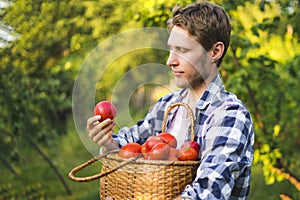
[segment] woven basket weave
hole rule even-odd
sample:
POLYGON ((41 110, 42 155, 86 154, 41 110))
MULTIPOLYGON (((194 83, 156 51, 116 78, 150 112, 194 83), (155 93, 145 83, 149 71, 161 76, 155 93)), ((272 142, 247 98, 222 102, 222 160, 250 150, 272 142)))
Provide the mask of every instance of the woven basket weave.
MULTIPOLYGON (((98 156, 75 168, 68 174, 70 178, 75 181, 86 182, 100 178, 100 199, 105 199, 105 197, 109 196, 116 200, 131 199, 173 199, 181 193, 186 185, 191 183, 194 180, 200 161, 180 161, 158 160, 145 160, 142 158, 133 158, 125 159, 118 156, 118 150, 114 150, 106 153, 106 154, 98 156), (74 174, 99 159, 102 159, 102 168, 100 173, 89 177, 75 177, 74 174)), ((175 106, 183 106, 188 109, 189 116, 191 119, 191 138, 194 139, 194 119, 192 111, 187 104, 181 103, 175 103, 168 107, 164 117, 162 132, 165 132, 165 125, 169 113, 175 106)))

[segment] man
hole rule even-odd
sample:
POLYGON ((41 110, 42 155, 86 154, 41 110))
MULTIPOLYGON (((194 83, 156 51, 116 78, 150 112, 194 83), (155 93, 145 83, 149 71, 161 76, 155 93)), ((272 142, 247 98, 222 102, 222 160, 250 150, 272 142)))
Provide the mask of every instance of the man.
MULTIPOLYGON (((250 179, 254 139, 253 126, 249 112, 240 100, 233 94, 226 91, 218 71, 229 45, 231 28, 228 16, 221 7, 210 3, 193 3, 183 9, 177 8, 173 11, 173 18, 168 22, 171 31, 168 41, 170 53, 167 63, 173 71, 176 85, 183 89, 171 93, 161 98, 143 120, 130 128, 124 127, 117 134, 113 134, 114 121, 108 119, 101 123, 97 122, 102 116, 94 116, 88 119, 87 126, 89 137, 107 150, 118 148, 130 142, 144 143, 148 137, 159 133, 162 126, 163 115, 168 106, 176 102, 185 102, 194 110, 195 119, 195 140, 201 147, 201 163, 197 171, 196 177, 192 184, 187 186, 178 199, 248 199, 250 184, 250 179)), ((167 131, 175 135, 180 144, 189 139, 190 124, 186 117, 185 109, 180 107, 173 111, 167 122, 167 131)))

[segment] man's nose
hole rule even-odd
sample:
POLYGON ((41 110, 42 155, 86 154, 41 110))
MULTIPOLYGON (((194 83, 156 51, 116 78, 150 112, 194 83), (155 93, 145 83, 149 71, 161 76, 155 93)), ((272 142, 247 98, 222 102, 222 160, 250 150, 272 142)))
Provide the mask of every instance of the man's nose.
POLYGON ((178 55, 175 55, 177 54, 171 51, 170 52, 167 62, 166 63, 166 64, 171 67, 172 66, 177 66, 179 64, 178 59, 178 55))

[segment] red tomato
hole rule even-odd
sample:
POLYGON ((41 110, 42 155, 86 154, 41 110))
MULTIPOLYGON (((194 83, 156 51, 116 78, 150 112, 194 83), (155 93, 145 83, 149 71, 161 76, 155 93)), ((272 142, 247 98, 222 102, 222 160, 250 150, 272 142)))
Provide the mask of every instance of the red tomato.
POLYGON ((165 143, 165 141, 159 137, 157 136, 151 136, 146 140, 145 145, 146 145, 146 149, 149 153, 150 152, 153 146, 159 143, 165 143))
POLYGON ((120 149, 119 154, 119 156, 123 158, 138 157, 140 157, 142 155, 141 152, 141 145, 137 143, 129 143, 125 145, 120 149))
POLYGON ((170 148, 168 144, 164 143, 159 143, 155 145, 154 145, 149 154, 149 158, 152 160, 167 160, 170 152, 170 148))
POLYGON ((149 152, 147 151, 145 143, 141 146, 141 152, 143 155, 145 159, 149 159, 149 152))
POLYGON ((194 148, 188 147, 190 148, 183 148, 179 150, 178 155, 178 159, 182 161, 187 161, 189 160, 194 161, 198 160, 198 153, 194 148))
POLYGON ((105 119, 109 118, 113 120, 116 116, 117 112, 116 108, 111 102, 107 101, 102 101, 98 103, 97 103, 94 109, 94 115, 100 115, 101 117, 100 122, 105 120, 105 119))
POLYGON ((177 146, 177 141, 175 137, 175 136, 172 135, 172 134, 165 132, 163 133, 158 134, 160 135, 156 135, 161 138, 171 147, 176 148, 177 146))
POLYGON ((182 145, 180 148, 182 149, 189 148, 190 147, 194 149, 199 153, 200 149, 200 146, 197 142, 193 141, 188 141, 183 144, 182 145))
POLYGON ((175 148, 170 147, 170 152, 168 157, 168 161, 169 160, 177 161, 178 159, 178 150, 175 148))

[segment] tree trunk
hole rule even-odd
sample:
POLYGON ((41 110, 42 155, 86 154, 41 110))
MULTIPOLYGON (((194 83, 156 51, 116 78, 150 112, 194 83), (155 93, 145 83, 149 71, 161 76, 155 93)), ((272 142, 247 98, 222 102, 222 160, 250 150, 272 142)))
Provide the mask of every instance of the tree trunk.
POLYGON ((31 145, 42 157, 49 165, 55 173, 59 179, 60 181, 63 185, 68 195, 72 195, 72 193, 70 189, 65 181, 63 177, 57 168, 53 163, 45 154, 38 146, 28 135, 24 134, 25 137, 31 145))
POLYGON ((17 175, 17 172, 16 171, 10 163, 1 155, 0 154, 0 159, 3 164, 15 175, 17 175))

